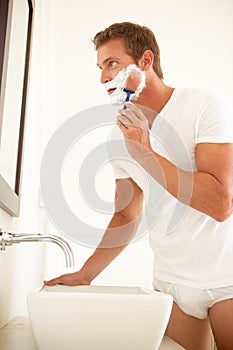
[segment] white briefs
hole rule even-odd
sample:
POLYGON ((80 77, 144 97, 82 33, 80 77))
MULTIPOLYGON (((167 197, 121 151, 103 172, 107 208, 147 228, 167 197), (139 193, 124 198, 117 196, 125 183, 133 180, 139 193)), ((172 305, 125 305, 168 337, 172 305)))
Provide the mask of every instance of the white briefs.
POLYGON ((194 288, 182 285, 161 281, 154 279, 153 284, 154 289, 167 294, 172 295, 173 299, 183 312, 187 314, 200 319, 204 319, 208 317, 208 312, 211 307, 216 303, 225 300, 233 298, 233 285, 225 287, 218 288, 212 289, 202 289, 194 288))

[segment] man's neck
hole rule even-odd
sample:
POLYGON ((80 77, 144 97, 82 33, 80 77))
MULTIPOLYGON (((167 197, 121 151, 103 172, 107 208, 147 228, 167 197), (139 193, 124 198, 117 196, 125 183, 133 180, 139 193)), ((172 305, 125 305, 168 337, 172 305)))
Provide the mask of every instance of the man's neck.
POLYGON ((157 77, 152 79, 148 79, 145 90, 143 92, 140 97, 136 102, 138 105, 143 107, 142 110, 148 111, 144 114, 147 116, 150 126, 150 128, 156 115, 160 113, 164 107, 168 102, 174 90, 175 89, 164 84, 165 83, 156 76, 157 77), (151 113, 149 112, 151 109, 151 113))

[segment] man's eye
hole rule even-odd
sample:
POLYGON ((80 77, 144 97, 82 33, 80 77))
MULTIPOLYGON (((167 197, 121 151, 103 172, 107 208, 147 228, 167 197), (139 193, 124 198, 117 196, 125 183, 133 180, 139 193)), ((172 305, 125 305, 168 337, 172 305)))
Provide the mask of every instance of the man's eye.
POLYGON ((115 61, 110 61, 109 63, 111 67, 113 67, 118 63, 115 61))

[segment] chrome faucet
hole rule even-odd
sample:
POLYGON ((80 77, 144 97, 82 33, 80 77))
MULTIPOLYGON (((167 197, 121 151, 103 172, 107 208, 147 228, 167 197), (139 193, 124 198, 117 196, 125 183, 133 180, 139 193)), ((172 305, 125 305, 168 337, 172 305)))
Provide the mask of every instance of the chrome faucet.
POLYGON ((0 250, 5 250, 6 246, 10 246, 15 243, 28 242, 51 242, 57 244, 62 249, 65 256, 66 266, 69 267, 74 266, 74 256, 71 248, 67 241, 62 238, 55 235, 47 234, 36 233, 30 234, 17 233, 13 233, 3 232, 0 228, 0 250))

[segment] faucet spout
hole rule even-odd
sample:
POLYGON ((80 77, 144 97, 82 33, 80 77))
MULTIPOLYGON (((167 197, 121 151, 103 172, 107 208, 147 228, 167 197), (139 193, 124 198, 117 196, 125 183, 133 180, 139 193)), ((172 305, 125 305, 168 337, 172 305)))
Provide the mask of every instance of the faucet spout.
POLYGON ((62 249, 65 256, 66 266, 69 267, 74 266, 74 255, 72 250, 68 242, 61 237, 54 235, 48 234, 34 233, 30 234, 18 233, 14 233, 2 232, 0 229, 0 248, 1 250, 5 250, 7 245, 8 246, 9 246, 16 243, 29 242, 51 242, 56 244, 62 249))

